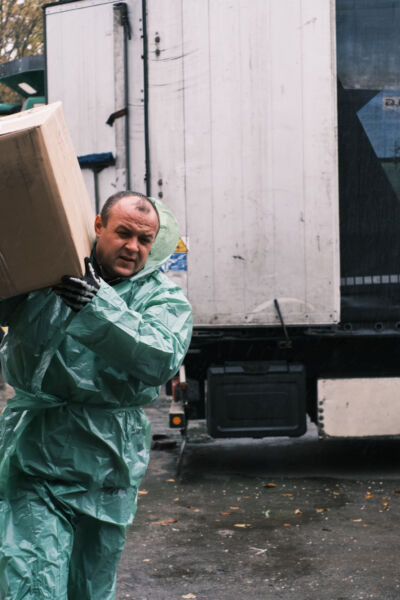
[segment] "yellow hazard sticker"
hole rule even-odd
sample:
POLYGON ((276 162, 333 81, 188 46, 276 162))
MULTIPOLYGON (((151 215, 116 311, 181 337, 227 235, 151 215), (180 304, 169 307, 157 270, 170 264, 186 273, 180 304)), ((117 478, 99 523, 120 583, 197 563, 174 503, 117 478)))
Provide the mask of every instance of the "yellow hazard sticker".
POLYGON ((182 238, 179 238, 175 252, 188 252, 188 249, 182 238))

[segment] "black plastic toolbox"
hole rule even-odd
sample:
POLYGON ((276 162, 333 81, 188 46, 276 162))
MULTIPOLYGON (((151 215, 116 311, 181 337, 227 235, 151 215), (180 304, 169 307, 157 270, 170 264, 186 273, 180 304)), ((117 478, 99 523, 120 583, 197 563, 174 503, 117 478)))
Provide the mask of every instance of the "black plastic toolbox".
POLYGON ((266 362, 243 362, 227 363, 223 366, 217 366, 208 368, 206 410, 208 432, 213 438, 224 437, 301 436, 306 430, 306 406, 305 373, 303 364, 289 364, 285 362, 266 362))

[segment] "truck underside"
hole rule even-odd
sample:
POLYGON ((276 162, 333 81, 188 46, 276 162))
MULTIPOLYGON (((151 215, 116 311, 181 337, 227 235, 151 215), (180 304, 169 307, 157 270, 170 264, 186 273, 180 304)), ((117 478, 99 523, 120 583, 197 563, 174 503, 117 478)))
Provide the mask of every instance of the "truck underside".
MULTIPOLYGON (((237 385, 242 386, 243 402, 236 426, 245 428, 244 423, 251 420, 253 424, 239 433, 244 436, 287 435, 298 435, 305 432, 300 426, 306 412, 313 422, 320 425, 317 388, 318 380, 335 379, 398 378, 400 359, 400 334, 398 324, 386 325, 378 322, 375 327, 343 325, 316 328, 288 328, 285 335, 282 329, 218 329, 196 328, 190 349, 185 362, 188 390, 185 398, 187 419, 205 418, 210 403, 219 402, 228 409, 219 389, 219 396, 207 400, 207 382, 210 376, 210 370, 216 367, 225 368, 234 365, 242 368, 242 380, 237 385), (290 365, 302 366, 304 371, 304 388, 300 385, 296 394, 285 406, 287 413, 279 414, 280 422, 276 422, 277 416, 271 411, 269 420, 266 416, 264 425, 254 426, 254 421, 268 398, 268 383, 264 377, 267 371, 273 374, 280 372, 281 391, 285 394, 285 377, 291 380, 290 365), (264 396, 257 395, 257 402, 251 402, 251 390, 247 386, 249 379, 248 367, 253 377, 259 377, 260 385, 265 385, 264 396), (298 428, 292 426, 299 419, 298 428)), ((218 429, 214 423, 208 422, 214 436, 218 438, 218 429)), ((233 426, 230 430, 219 435, 238 435, 233 426)), ((221 417, 221 412, 217 411, 214 419, 221 417)), ((275 384, 274 392, 279 392, 279 387, 275 384)), ((374 407, 365 407, 370 412, 374 407)))

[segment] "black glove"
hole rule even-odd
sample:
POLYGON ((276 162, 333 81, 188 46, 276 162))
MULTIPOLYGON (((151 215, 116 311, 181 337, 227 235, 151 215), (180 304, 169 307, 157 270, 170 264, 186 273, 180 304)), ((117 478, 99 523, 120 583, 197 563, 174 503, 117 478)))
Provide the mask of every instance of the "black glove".
POLYGON ((78 278, 70 276, 63 276, 60 284, 53 288, 56 294, 60 296, 64 302, 66 304, 73 310, 77 312, 90 302, 97 293, 100 287, 101 279, 97 276, 89 258, 85 258, 85 274, 83 278, 78 278))

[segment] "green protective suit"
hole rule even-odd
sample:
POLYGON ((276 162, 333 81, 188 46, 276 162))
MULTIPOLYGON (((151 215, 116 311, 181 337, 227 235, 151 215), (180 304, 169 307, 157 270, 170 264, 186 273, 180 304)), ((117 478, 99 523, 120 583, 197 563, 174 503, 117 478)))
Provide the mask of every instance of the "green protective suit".
POLYGON ((110 600, 115 597, 116 568, 124 545, 126 526, 131 523, 135 513, 138 487, 148 462, 150 435, 149 423, 141 407, 151 403, 159 394, 159 386, 175 374, 183 360, 190 341, 192 325, 191 307, 180 289, 157 268, 174 251, 178 236, 176 221, 163 204, 157 202, 161 226, 145 267, 141 272, 112 286, 102 281, 98 295, 78 313, 72 312, 50 288, 0 302, 0 322, 9 328, 1 347, 3 374, 16 393, 8 403, 0 419, 0 599, 5 600, 110 600))

